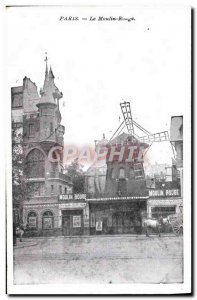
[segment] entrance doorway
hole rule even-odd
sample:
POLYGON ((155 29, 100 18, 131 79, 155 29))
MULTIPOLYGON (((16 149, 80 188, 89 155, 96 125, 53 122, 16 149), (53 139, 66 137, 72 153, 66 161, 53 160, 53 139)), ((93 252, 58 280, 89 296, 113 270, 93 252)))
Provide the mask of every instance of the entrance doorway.
POLYGON ((83 233, 83 210, 63 210, 62 213, 62 234, 65 236, 78 235, 82 235, 83 233))
POLYGON ((64 236, 69 236, 70 234, 70 230, 71 232, 70 228, 71 226, 70 222, 71 224, 70 216, 65 215, 65 216, 62 217, 62 232, 64 236))
POLYGON ((125 234, 129 233, 134 234, 139 233, 141 227, 141 223, 139 217, 137 217, 135 211, 131 211, 127 212, 117 212, 113 214, 112 222, 114 234, 125 234))

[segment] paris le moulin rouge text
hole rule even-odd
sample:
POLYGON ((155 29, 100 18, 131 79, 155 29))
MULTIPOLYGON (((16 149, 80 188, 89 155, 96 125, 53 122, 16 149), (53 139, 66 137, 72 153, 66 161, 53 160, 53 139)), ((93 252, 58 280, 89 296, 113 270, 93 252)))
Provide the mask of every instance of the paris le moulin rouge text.
POLYGON ((125 17, 121 16, 115 17, 110 16, 108 17, 100 16, 96 17, 92 16, 88 17, 69 16, 60 16, 59 19, 59 21, 93 21, 91 22, 96 21, 126 21, 128 22, 135 21, 135 18, 133 17, 125 17))

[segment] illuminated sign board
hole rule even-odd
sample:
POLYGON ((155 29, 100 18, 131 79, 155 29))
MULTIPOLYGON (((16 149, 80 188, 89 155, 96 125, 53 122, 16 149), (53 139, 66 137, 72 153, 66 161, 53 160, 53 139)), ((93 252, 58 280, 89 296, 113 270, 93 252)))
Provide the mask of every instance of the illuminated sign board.
POLYGON ((164 190, 149 190, 149 196, 152 197, 179 197, 180 195, 180 190, 178 189, 168 189, 164 190))
POLYGON ((59 209, 63 209, 61 210, 66 209, 84 209, 86 207, 86 203, 62 203, 60 204, 59 205, 59 209))
POLYGON ((86 200, 86 194, 62 194, 60 195, 59 196, 59 200, 86 200))

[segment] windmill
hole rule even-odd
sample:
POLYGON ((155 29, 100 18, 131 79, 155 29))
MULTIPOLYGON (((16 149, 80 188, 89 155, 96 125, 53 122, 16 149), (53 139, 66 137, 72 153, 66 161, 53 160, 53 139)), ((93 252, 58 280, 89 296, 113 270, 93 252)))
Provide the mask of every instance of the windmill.
POLYGON ((158 142, 169 141, 169 136, 168 131, 166 131, 155 133, 151 133, 135 121, 132 117, 130 102, 129 102, 123 101, 125 102, 120 103, 120 105, 123 117, 123 120, 109 140, 109 143, 115 138, 121 134, 121 133, 125 128, 126 127, 128 132, 131 136, 131 139, 133 139, 133 141, 137 141, 143 143, 147 143, 149 146, 144 154, 145 155, 151 146, 154 142, 158 142), (136 134, 136 129, 141 133, 140 136, 136 134))

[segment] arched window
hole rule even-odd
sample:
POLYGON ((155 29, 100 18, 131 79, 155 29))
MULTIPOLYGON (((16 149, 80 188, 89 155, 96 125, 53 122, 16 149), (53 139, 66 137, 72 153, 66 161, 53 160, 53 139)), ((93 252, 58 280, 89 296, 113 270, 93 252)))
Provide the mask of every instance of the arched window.
POLYGON ((36 229, 37 227, 37 215, 36 213, 32 211, 33 212, 29 212, 27 218, 27 223, 29 228, 32 229, 36 229))
POLYGON ((43 153, 39 150, 37 149, 33 149, 28 155, 26 159, 26 168, 25 170, 27 177, 32 178, 43 178, 45 175, 44 157, 43 153))
POLYGON ((53 229, 53 225, 54 221, 53 213, 51 211, 47 211, 43 213, 42 220, 43 229, 47 230, 52 229, 53 229))
POLYGON ((119 170, 119 179, 124 178, 125 178, 125 170, 122 166, 119 170))

